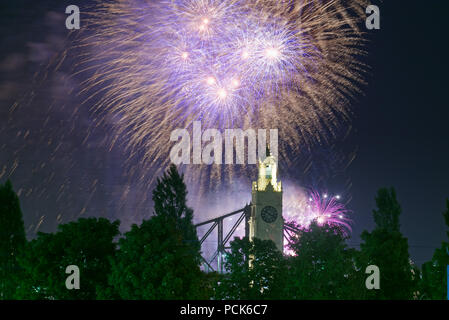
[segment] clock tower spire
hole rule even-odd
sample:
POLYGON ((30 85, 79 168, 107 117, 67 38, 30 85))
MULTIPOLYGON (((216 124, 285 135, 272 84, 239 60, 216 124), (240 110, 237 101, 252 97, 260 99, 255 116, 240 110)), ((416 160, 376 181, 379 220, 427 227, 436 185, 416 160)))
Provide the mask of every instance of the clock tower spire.
POLYGON ((267 145, 266 157, 262 162, 259 158, 258 171, 258 179, 252 183, 252 193, 251 216, 249 220, 249 235, 250 239, 257 238, 264 240, 272 240, 275 244, 279 251, 283 252, 283 232, 284 220, 282 214, 282 188, 281 181, 277 181, 277 160, 270 152, 269 145, 267 145))

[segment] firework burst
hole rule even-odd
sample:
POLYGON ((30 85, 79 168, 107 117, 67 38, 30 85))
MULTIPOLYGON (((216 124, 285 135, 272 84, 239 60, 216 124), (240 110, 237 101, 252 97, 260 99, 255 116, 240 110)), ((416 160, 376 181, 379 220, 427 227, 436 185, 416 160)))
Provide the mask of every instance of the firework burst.
MULTIPOLYGON (((287 198, 284 206, 283 215, 285 220, 288 225, 296 229, 300 229, 307 230, 314 221, 319 226, 328 225, 338 227, 342 234, 346 236, 351 232, 351 219, 347 216, 350 212, 341 201, 341 197, 338 195, 333 196, 326 194, 321 194, 313 189, 308 194, 305 192, 295 192, 295 194, 290 193, 291 196, 287 198)), ((284 248, 285 253, 292 255, 294 251, 290 250, 290 242, 286 240, 284 248)), ((286 233, 291 236, 291 230, 286 233)))
POLYGON ((351 221, 348 217, 349 211, 345 208, 344 204, 340 202, 340 196, 331 196, 327 194, 322 195, 316 191, 311 191, 309 194, 301 193, 287 200, 284 209, 284 217, 286 221, 295 223, 301 227, 307 229, 314 220, 320 226, 327 224, 330 225, 340 226, 347 234, 351 229, 350 223, 351 221))
MULTIPOLYGON (((170 133, 177 128, 191 129, 194 121, 201 121, 203 128, 280 129, 280 160, 288 168, 300 152, 300 148, 331 137, 341 122, 349 120, 348 102, 358 91, 364 68, 359 58, 363 53, 363 38, 357 27, 364 8, 364 1, 322 0, 273 1, 265 0, 161 0, 155 1, 133 0, 121 0, 112 2, 99 1, 97 7, 89 13, 84 33, 74 47, 82 52, 76 74, 88 79, 83 82, 85 101, 94 105, 94 109, 105 117, 113 118, 117 137, 124 139, 130 155, 154 176, 161 170, 169 163, 170 133)), ((187 166, 196 180, 220 181, 224 178, 232 178, 233 172, 227 166, 187 166)))

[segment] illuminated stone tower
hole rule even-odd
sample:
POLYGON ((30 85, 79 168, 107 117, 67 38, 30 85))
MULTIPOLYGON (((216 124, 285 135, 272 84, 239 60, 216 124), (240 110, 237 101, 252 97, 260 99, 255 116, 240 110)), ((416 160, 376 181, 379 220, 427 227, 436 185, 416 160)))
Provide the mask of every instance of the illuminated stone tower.
POLYGON ((280 251, 283 252, 283 232, 284 220, 282 214, 282 189, 281 182, 277 180, 277 161, 270 153, 269 148, 267 148, 267 156, 263 162, 259 160, 258 180, 253 182, 252 187, 252 195, 251 216, 249 220, 249 239, 258 238, 262 240, 272 240, 280 251))

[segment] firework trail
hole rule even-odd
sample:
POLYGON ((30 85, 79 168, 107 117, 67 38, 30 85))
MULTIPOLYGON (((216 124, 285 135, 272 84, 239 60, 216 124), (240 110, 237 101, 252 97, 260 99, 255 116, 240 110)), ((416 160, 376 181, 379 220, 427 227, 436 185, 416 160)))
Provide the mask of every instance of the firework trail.
MULTIPOLYGON (((363 38, 357 27, 364 12, 364 1, 322 0, 273 1, 241 0, 166 0, 152 1, 123 0, 111 2, 98 1, 98 5, 86 13, 88 20, 81 35, 73 48, 80 56, 74 76, 84 78, 82 94, 98 115, 114 120, 115 136, 125 141, 130 163, 137 163, 152 175, 144 182, 148 184, 169 164, 170 140, 171 131, 178 128, 191 129, 194 121, 201 121, 203 128, 279 129, 280 141, 280 160, 284 167, 290 167, 304 148, 330 139, 342 123, 350 120, 349 102, 358 92, 365 66, 358 59, 363 55, 363 38)), ((187 176, 204 186, 213 181, 214 185, 225 179, 232 180, 236 170, 248 175, 248 167, 191 165, 186 168, 187 176)))

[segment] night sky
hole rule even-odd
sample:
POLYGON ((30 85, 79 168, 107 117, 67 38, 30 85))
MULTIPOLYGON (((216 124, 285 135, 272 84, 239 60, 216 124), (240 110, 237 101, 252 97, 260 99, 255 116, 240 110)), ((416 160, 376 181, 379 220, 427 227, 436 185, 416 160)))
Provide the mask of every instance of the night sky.
POLYGON ((353 182, 351 192, 353 200, 350 206, 355 212, 354 236, 360 234, 362 230, 374 226, 371 212, 374 207, 374 194, 379 187, 395 186, 403 211, 401 217, 401 231, 409 238, 410 252, 416 263, 420 264, 431 257, 433 250, 445 237, 445 227, 442 213, 445 208, 445 198, 449 197, 449 104, 448 60, 449 54, 449 43, 447 18, 445 14, 448 8, 447 2, 435 1, 420 2, 416 1, 386 1, 380 6, 383 17, 380 30, 373 38, 369 51, 369 63, 372 67, 372 75, 364 97, 357 106, 358 115, 353 124, 357 130, 352 137, 359 148, 357 157, 347 171, 353 182))
MULTIPOLYGON (((376 191, 381 187, 395 187, 403 211, 401 217, 401 231, 408 237, 412 259, 419 265, 430 259, 434 249, 445 239, 445 228, 442 213, 445 207, 445 198, 449 197, 449 104, 449 63, 449 43, 447 17, 449 6, 445 1, 385 1, 379 5, 381 10, 381 30, 369 31, 368 55, 365 60, 370 67, 366 86, 362 87, 364 93, 353 105, 355 116, 349 136, 335 143, 334 149, 356 151, 356 157, 344 171, 332 172, 327 177, 326 188, 337 193, 344 186, 354 222, 351 245, 357 246, 360 242, 359 235, 364 229, 371 230, 374 225, 372 213, 376 191)), ((122 224, 127 226, 151 215, 149 198, 141 196, 139 186, 127 177, 122 149, 117 148, 110 150, 104 142, 108 134, 107 128, 92 127, 92 116, 76 95, 79 85, 75 79, 67 80, 67 70, 61 69, 54 73, 45 74, 45 65, 67 45, 64 12, 67 5, 76 4, 83 10, 84 1, 17 1, 3 1, 0 7, 0 31, 2 42, 0 49, 0 183, 10 178, 21 200, 27 234, 30 238, 38 231, 54 231, 58 223, 67 222, 81 216, 102 216, 122 220, 122 224)))

